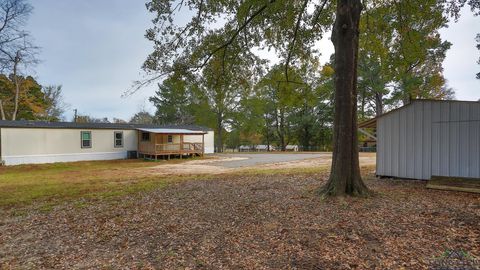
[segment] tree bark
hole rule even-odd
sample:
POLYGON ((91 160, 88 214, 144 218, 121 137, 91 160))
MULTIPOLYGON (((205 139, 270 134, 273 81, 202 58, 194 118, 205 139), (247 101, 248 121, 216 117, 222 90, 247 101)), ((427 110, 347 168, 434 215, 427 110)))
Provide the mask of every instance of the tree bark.
POLYGON ((279 109, 280 113, 277 113, 277 133, 280 139, 281 151, 286 151, 286 142, 285 138, 286 134, 285 129, 285 120, 284 111, 283 109, 279 109))
POLYGON ((1 118, 2 120, 6 120, 5 112, 3 106, 3 102, 4 101, 0 100, 0 108, 1 118))
POLYGON ((380 93, 376 93, 375 96, 376 115, 377 116, 379 116, 383 114, 383 95, 380 93))
POLYGON ((336 20, 332 32, 332 39, 335 49, 335 108, 334 127, 333 156, 330 176, 326 185, 320 189, 320 194, 329 196, 350 195, 367 195, 369 190, 363 182, 360 172, 358 146, 357 121, 357 74, 359 30, 359 24, 362 5, 360 0, 337 0, 336 20))
POLYGON ((15 121, 18 112, 19 102, 19 97, 20 87, 17 72, 18 65, 20 61, 20 56, 18 51, 17 53, 14 60, 13 74, 15 86, 15 93, 14 106, 14 110, 12 116, 12 120, 15 121))
POLYGON ((268 120, 265 114, 264 117, 266 133, 267 150, 269 153, 270 151, 270 144, 269 127, 268 120))

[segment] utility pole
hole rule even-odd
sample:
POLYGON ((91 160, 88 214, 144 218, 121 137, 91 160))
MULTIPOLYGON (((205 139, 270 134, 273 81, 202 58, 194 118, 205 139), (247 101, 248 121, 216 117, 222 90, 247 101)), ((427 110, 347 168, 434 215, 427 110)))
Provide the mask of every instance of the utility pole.
POLYGON ((74 121, 76 124, 77 120, 77 109, 74 109, 74 121))

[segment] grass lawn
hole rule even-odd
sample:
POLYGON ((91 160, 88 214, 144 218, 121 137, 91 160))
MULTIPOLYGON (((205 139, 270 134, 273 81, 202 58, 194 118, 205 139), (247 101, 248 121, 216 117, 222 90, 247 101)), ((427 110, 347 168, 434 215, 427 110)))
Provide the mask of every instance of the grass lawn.
POLYGON ((154 176, 144 173, 143 169, 167 163, 169 164, 181 162, 177 160, 157 162, 148 162, 140 160, 119 160, 115 161, 100 161, 27 165, 7 167, 0 167, 0 208, 8 208, 26 206, 33 204, 42 204, 46 209, 50 206, 70 199, 87 198, 105 198, 164 186, 170 181, 175 180, 179 177, 162 177, 154 176))
POLYGON ((372 168, 364 168, 366 183, 377 194, 368 198, 349 198, 321 199, 313 192, 328 179, 328 167, 279 170, 250 169, 233 173, 204 176, 154 176, 141 172, 160 164, 135 161, 117 161, 113 162, 88 162, 5 168, 0 169, 0 197, 6 214, 0 217, 0 269, 70 269, 74 268, 139 269, 426 269, 444 256, 448 250, 460 251, 472 258, 480 256, 480 194, 426 190, 425 182, 406 180, 384 180, 372 178, 372 168), (36 207, 38 202, 54 202, 47 212, 36 207), (23 208, 23 215, 9 215, 12 209, 23 208), (79 206, 79 202, 88 202, 79 206))

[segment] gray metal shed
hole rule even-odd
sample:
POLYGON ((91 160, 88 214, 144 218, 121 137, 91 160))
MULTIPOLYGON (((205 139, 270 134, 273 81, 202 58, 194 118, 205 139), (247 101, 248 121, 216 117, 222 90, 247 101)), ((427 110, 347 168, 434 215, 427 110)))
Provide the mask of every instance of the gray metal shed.
POLYGON ((360 129, 365 127, 376 128, 377 146, 377 166, 376 175, 381 176, 429 180, 433 176, 480 178, 480 102, 466 101, 416 100, 409 104, 359 125, 360 129))

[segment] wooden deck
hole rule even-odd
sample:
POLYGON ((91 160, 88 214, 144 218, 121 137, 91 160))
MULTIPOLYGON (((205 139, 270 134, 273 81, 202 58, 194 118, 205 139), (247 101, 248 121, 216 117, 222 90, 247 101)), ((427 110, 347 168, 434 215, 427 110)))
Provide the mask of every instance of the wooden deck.
POLYGON ((185 156, 204 156, 204 137, 202 134, 200 140, 203 142, 184 142, 185 136, 184 134, 160 134, 150 133, 149 138, 142 138, 142 133, 139 133, 138 154, 140 159, 141 158, 155 159, 162 158, 170 159, 172 157, 177 157, 181 158, 185 156))
POLYGON ((476 193, 480 193, 480 179, 467 178, 453 177, 448 177, 432 176, 431 180, 429 180, 427 184, 427 188, 434 189, 445 190, 458 191, 476 193))
POLYGON ((138 152, 142 154, 153 155, 165 155, 192 154, 196 154, 203 155, 204 151, 204 147, 203 143, 185 143, 181 144, 175 143, 170 144, 152 144, 144 147, 138 152))

